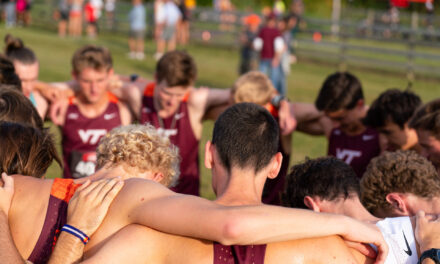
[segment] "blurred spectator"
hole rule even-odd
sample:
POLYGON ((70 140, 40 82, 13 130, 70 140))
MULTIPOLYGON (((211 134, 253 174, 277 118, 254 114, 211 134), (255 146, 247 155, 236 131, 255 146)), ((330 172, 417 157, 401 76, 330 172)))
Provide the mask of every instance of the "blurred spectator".
POLYGON ((25 20, 25 15, 27 3, 27 0, 16 0, 16 20, 17 24, 22 25, 26 25, 25 20))
POLYGON ((290 5, 289 10, 287 26, 289 28, 290 32, 290 42, 287 43, 289 49, 290 57, 290 62, 292 63, 296 63, 297 59, 295 54, 296 38, 297 33, 303 28, 305 27, 305 22, 302 18, 304 11, 304 4, 302 0, 293 0, 290 5))
POLYGON ((146 26, 146 13, 145 8, 142 3, 142 0, 132 0, 133 7, 128 15, 130 26, 129 47, 130 51, 129 56, 131 58, 140 60, 144 59, 144 41, 146 26))
MULTIPOLYGON (((154 35, 157 48, 159 44, 164 26, 165 24, 165 17, 164 4, 164 0, 155 0, 154 3, 154 18, 155 24, 154 35)), ((154 56, 157 60, 159 56, 163 56, 156 53, 154 56)))
POLYGON ((171 51, 175 50, 176 46, 176 30, 177 24, 181 16, 180 11, 175 3, 171 0, 165 0, 163 8, 164 16, 164 25, 160 36, 157 45, 157 51, 155 55, 156 60, 159 60, 165 52, 165 46, 167 46, 167 51, 171 51))
POLYGON ((8 0, 10 1, 6 1, 3 5, 5 12, 6 27, 12 27, 16 25, 16 1, 14 0, 8 0))
POLYGON ((275 0, 273 8, 273 14, 274 12, 275 16, 280 17, 285 13, 286 9, 286 7, 283 1, 281 0, 275 0))
POLYGON ((284 41, 284 47, 282 52, 281 53, 281 58, 280 62, 281 66, 281 71, 282 73, 279 80, 280 93, 284 95, 285 95, 287 90, 286 76, 290 74, 290 68, 291 62, 290 57, 290 53, 288 48, 288 44, 291 43, 291 35, 292 37, 290 30, 288 23, 289 23, 289 15, 284 18, 279 20, 278 23, 278 28, 284 41))
POLYGON ((66 36, 68 17, 69 17, 69 0, 59 0, 58 5, 58 9, 55 11, 54 16, 55 20, 58 20, 58 34, 61 38, 66 36))
POLYGON ((112 29, 113 31, 114 27, 115 19, 114 14, 116 2, 116 0, 106 0, 105 3, 104 7, 106 15, 106 25, 108 29, 112 29))
POLYGON ((84 8, 85 14, 85 19, 87 23, 87 25, 86 29, 88 37, 93 38, 95 38, 97 34, 97 22, 96 11, 96 7, 93 5, 92 0, 89 0, 86 4, 84 8))
POLYGON ((218 4, 220 12, 220 27, 219 25, 220 30, 225 31, 229 31, 233 30, 233 23, 235 23, 236 19, 235 15, 230 12, 234 9, 234 8, 230 0, 219 0, 218 4))
POLYGON ((189 37, 189 20, 190 12, 188 8, 186 2, 188 1, 184 0, 179 0, 179 6, 178 6, 181 13, 181 18, 178 23, 177 34, 177 42, 180 44, 184 45, 188 43, 189 37))
POLYGON ((276 22, 276 18, 274 14, 270 14, 266 19, 266 23, 264 27, 260 30, 258 37, 254 41, 254 47, 256 50, 260 50, 260 61, 259 70, 268 75, 278 92, 283 95, 285 94, 282 84, 283 73, 280 64, 282 52, 284 51, 285 46, 284 41, 279 30, 278 30, 276 22))
POLYGON ((24 23, 26 26, 30 24, 31 22, 31 12, 32 4, 33 0, 26 0, 26 5, 24 15, 24 23))
POLYGON ((240 75, 241 75, 257 68, 257 54, 253 47, 253 42, 258 35, 258 31, 261 20, 259 16, 255 14, 250 15, 245 17, 243 22, 245 27, 240 36, 241 49, 240 51, 241 59, 239 71, 240 75))
POLYGON ((427 11, 426 21, 426 25, 428 33, 423 35, 426 40, 431 40, 431 36, 435 33, 434 24, 435 14, 434 5, 434 1, 432 0, 427 0, 425 3, 426 13, 427 11))
POLYGON ((102 9, 104 5, 103 0, 92 0, 90 1, 94 9, 94 14, 97 20, 98 19, 101 17, 102 13, 102 9))
POLYGON ((71 0, 70 4, 69 17, 69 35, 74 37, 78 37, 81 36, 82 32, 82 10, 83 0, 71 0))

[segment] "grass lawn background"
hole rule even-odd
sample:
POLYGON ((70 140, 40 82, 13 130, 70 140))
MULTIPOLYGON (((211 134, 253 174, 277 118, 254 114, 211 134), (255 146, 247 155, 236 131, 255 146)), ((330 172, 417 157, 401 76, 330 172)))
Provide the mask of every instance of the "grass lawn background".
MULTIPOLYGON (((155 62, 152 57, 155 47, 151 41, 146 41, 146 59, 142 61, 129 60, 127 56, 128 50, 126 36, 118 34, 105 34, 94 40, 86 39, 58 38, 55 32, 32 28, 16 28, 9 30, 2 28, 0 32, 2 39, 7 32, 22 38, 25 44, 34 50, 40 62, 40 79, 49 82, 70 80, 71 65, 70 60, 73 52, 82 45, 89 43, 106 46, 111 50, 113 56, 115 72, 119 74, 127 74, 136 73, 146 78, 152 79, 154 74, 155 62)), ((238 50, 232 49, 222 49, 199 45, 190 45, 184 48, 194 57, 198 67, 198 75, 197 86, 204 86, 220 88, 230 87, 238 76, 237 72, 239 56, 238 50)), ((322 83, 326 76, 339 69, 335 66, 324 64, 298 61, 300 62, 292 66, 292 73, 288 77, 288 96, 292 101, 313 102, 322 83)), ((389 75, 357 69, 347 69, 359 77, 363 85, 367 104, 371 103, 381 92, 388 88, 397 88, 406 89, 408 82, 404 75, 389 75)), ((324 137, 314 137, 295 132, 292 148, 293 152, 291 164, 301 161, 307 156, 312 158, 326 155, 327 143, 324 137)), ((204 143, 211 137, 213 122, 204 123, 204 130, 199 150, 200 154, 201 180, 202 178, 201 195, 210 199, 215 198, 210 186, 211 173, 203 167, 203 153, 204 143)), ((438 97, 440 83, 430 80, 422 80, 416 79, 412 86, 412 90, 421 96, 424 102, 431 100, 438 97)), ((54 163, 46 174, 48 178, 61 177, 61 169, 54 163)), ((60 141, 60 132, 51 123, 47 122, 56 136, 57 145, 60 141)))

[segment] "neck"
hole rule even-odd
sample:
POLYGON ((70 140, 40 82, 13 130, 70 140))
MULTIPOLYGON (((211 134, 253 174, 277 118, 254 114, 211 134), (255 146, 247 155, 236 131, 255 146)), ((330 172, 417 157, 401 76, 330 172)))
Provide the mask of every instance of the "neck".
POLYGON ((154 104, 154 108, 155 108, 159 117, 163 118, 167 118, 175 114, 178 110, 180 106, 180 104, 177 105, 177 107, 169 108, 164 108, 161 103, 158 97, 159 96, 154 96, 153 99, 154 104))
POLYGON ((91 118, 96 117, 103 113, 107 107, 108 106, 109 100, 107 94, 103 95, 97 102, 92 103, 87 100, 84 95, 80 93, 77 97, 77 104, 82 114, 87 117, 91 118))
POLYGON ((345 131, 344 131, 347 135, 352 136, 356 136, 362 134, 366 129, 365 125, 363 124, 361 120, 366 116, 368 110, 368 106, 364 106, 358 119, 350 128, 349 130, 345 131))
POLYGON ((252 169, 245 169, 233 168, 230 173, 225 172, 226 175, 216 175, 224 178, 222 179, 229 179, 224 184, 217 189, 217 193, 218 197, 216 200, 217 203, 230 206, 237 205, 252 205, 261 204, 261 200, 264 183, 267 178, 262 175, 255 175, 252 169))

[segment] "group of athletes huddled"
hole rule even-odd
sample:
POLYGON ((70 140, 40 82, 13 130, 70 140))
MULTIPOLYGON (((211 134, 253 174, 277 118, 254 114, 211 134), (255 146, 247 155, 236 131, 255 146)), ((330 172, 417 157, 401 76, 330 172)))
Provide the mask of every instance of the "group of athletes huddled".
POLYGON ((385 90, 369 107, 365 102, 360 80, 349 72, 336 72, 325 79, 314 104, 289 101, 277 93, 267 76, 259 72, 249 72, 239 77, 230 89, 194 88, 198 68, 191 56, 183 51, 168 52, 157 62, 154 80, 115 75, 110 51, 104 47, 88 45, 79 48, 72 57, 72 80, 60 83, 46 83, 38 80, 39 63, 34 52, 19 39, 9 35, 5 39, 5 52, 0 57, 0 167, 3 185, 0 190, 0 259, 2 263, 313 263, 418 263, 438 263, 434 255, 440 251, 440 150, 440 98, 424 104, 414 92, 394 89, 385 90), (293 131, 326 136, 329 144, 327 157, 306 160, 289 168, 293 131), (199 144, 202 134, 203 120, 215 120, 212 136, 204 148, 204 165, 212 172, 212 187, 217 197, 215 202, 200 198, 199 144), (53 137, 43 122, 47 118, 60 127, 62 139, 62 158, 58 155, 53 137), (44 175, 54 160, 65 170, 61 178, 45 179, 44 175))

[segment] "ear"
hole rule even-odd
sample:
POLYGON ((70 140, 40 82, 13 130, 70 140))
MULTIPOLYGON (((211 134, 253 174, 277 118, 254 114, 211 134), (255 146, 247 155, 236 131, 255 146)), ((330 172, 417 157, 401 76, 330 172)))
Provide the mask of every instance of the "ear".
POLYGON ((409 215, 409 212, 407 207, 406 200, 404 195, 399 193, 390 193, 386 195, 386 199, 387 201, 390 205, 394 214, 402 216, 406 216, 409 215))
POLYGON ((153 174, 152 180, 156 182, 161 182, 163 180, 164 176, 162 172, 157 172, 153 174))
POLYGON ((268 175, 268 178, 273 179, 277 177, 281 168, 282 164, 283 157, 281 153, 279 152, 275 154, 271 161, 271 168, 268 175))
POLYGON ((205 145, 205 167, 208 169, 212 169, 213 167, 213 160, 214 162, 213 155, 214 147, 211 142, 212 141, 207 141, 207 143, 205 145))
POLYGON ((74 80, 78 80, 78 74, 76 72, 72 71, 71 74, 71 75, 74 80))
POLYGON ((310 196, 305 196, 304 199, 304 204, 310 209, 316 212, 320 212, 319 200, 315 199, 310 196))

